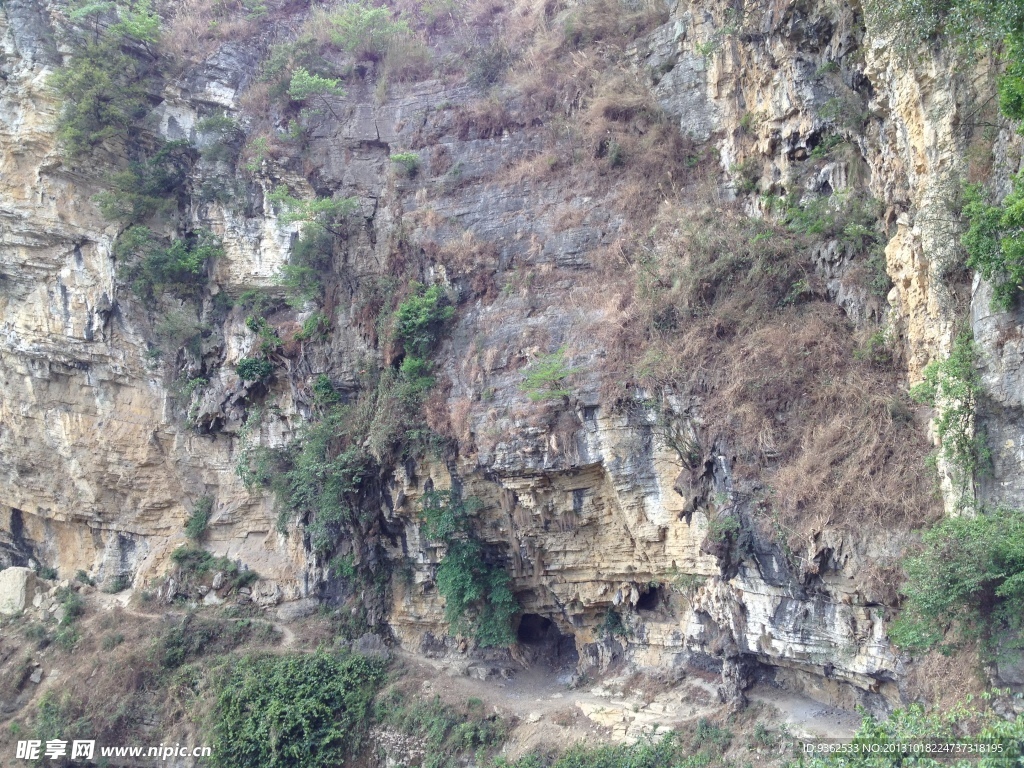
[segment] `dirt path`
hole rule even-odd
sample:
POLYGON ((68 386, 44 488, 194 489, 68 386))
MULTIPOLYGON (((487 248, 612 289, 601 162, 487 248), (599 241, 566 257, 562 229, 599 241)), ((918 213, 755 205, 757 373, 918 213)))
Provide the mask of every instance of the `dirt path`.
POLYGON ((748 693, 748 697, 751 701, 760 702, 773 707, 794 736, 816 738, 851 738, 860 725, 861 717, 855 713, 829 706, 803 696, 779 689, 764 687, 757 687, 748 693))

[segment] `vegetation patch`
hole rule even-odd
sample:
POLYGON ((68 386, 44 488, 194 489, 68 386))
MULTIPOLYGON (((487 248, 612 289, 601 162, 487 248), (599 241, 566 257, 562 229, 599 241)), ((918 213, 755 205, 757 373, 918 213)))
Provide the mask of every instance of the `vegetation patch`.
POLYGON ((223 768, 326 768, 345 764, 358 750, 369 719, 372 699, 385 677, 383 664, 379 661, 356 655, 337 655, 319 651, 313 654, 282 656, 246 656, 233 666, 217 698, 214 729, 215 739, 213 765, 223 768))
POLYGON ((492 562, 482 543, 472 533, 471 516, 480 503, 475 500, 462 500, 454 491, 430 491, 423 496, 421 508, 424 531, 428 538, 444 542, 448 549, 437 570, 436 579, 438 590, 445 599, 445 618, 453 632, 471 635, 480 647, 507 646, 516 640, 510 621, 519 609, 519 605, 511 589, 511 579, 504 567, 492 562))
MULTIPOLYGON (((980 640, 990 653, 994 651, 993 640, 1006 631, 1019 638, 1024 613, 1024 519, 1018 511, 999 508, 974 515, 963 515, 946 519, 925 534, 922 551, 904 562, 907 580, 902 590, 906 596, 903 612, 890 629, 890 636, 897 645, 913 652, 939 647, 948 651, 961 644, 980 640)), ((1017 639, 1014 648, 1023 646, 1017 639)))
POLYGON ((198 541, 204 536, 213 508, 213 498, 209 496, 204 496, 197 501, 194 506, 191 514, 185 524, 185 532, 188 537, 193 540, 198 541))
POLYGON ((423 768, 455 768, 467 757, 472 757, 478 765, 486 765, 486 756, 501 746, 508 736, 508 724, 496 714, 489 714, 480 699, 470 699, 463 708, 446 705, 436 696, 430 700, 415 700, 395 688, 376 699, 375 708, 375 721, 393 727, 404 733, 421 738, 426 742, 428 753, 423 768))
POLYGON ((941 447, 941 454, 950 470, 957 494, 957 503, 962 508, 974 503, 970 494, 974 477, 989 466, 990 454, 984 436, 976 427, 975 416, 979 398, 982 392, 980 375, 977 369, 978 350, 969 331, 964 331, 955 338, 949 357, 943 360, 934 361, 925 368, 923 381, 911 388, 911 398, 937 409, 936 428, 941 447))

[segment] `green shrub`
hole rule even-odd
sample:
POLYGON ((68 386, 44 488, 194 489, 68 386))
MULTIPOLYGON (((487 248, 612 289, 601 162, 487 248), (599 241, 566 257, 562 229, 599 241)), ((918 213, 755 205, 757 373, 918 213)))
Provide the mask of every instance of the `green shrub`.
POLYGON ((274 365, 268 360, 256 358, 242 358, 236 365, 236 372, 243 381, 254 382, 265 382, 272 376, 274 369, 274 365))
POLYGON ((942 456, 950 468, 953 482, 959 493, 958 506, 963 507, 969 504, 968 494, 974 476, 986 468, 990 455, 983 435, 976 429, 975 416, 978 400, 982 392, 980 375, 977 369, 978 349, 969 331, 964 331, 955 339, 948 358, 941 361, 934 361, 925 368, 923 381, 913 387, 910 393, 914 400, 937 409, 936 429, 940 442, 942 456))
POLYGON ((72 37, 73 54, 68 64, 54 73, 49 81, 63 104, 57 126, 57 134, 67 152, 72 156, 84 155, 109 138, 118 137, 131 141, 141 132, 143 119, 149 112, 148 94, 150 83, 158 73, 155 59, 145 51, 157 38, 160 18, 151 10, 149 2, 130 3, 86 3, 73 10, 68 17, 75 23, 92 21, 92 35, 72 37), (119 19, 113 24, 100 23, 100 15, 112 9, 119 19))
POLYGON ((552 768, 667 768, 700 768, 710 763, 710 755, 702 754, 701 758, 689 754, 677 733, 671 732, 662 736, 654 735, 640 740, 633 744, 604 744, 596 747, 583 743, 572 745, 558 758, 553 762, 535 755, 527 755, 512 763, 501 760, 496 764, 497 768, 541 768, 545 766, 552 768))
POLYGON ((300 66, 293 69, 287 92, 293 100, 305 103, 314 100, 320 104, 337 117, 331 104, 330 97, 340 98, 345 96, 345 91, 338 79, 333 79, 310 73, 305 67, 300 66))
POLYGON ((163 292, 169 292, 181 298, 194 298, 206 283, 206 263, 221 256, 223 251, 218 241, 207 232, 198 232, 186 237, 175 240, 164 248, 148 227, 136 225, 129 228, 120 235, 114 246, 114 255, 119 260, 118 276, 129 283, 134 293, 141 299, 152 302, 163 292))
POLYGON ((281 348, 282 343, 275 327, 268 322, 264 317, 251 315, 245 319, 245 324, 248 329, 257 335, 259 353, 263 356, 276 352, 281 348))
POLYGON ((132 223, 140 223, 157 214, 170 214, 189 203, 185 183, 194 159, 194 152, 186 140, 164 142, 152 157, 130 162, 127 167, 112 174, 106 179, 109 189, 96 195, 96 202, 105 218, 132 223))
POLYGON ((104 636, 101 645, 102 650, 106 652, 110 652, 123 643, 125 639, 123 634, 119 633, 104 636))
POLYGON ((563 347, 551 354, 541 356, 526 369, 524 381, 520 385, 520 389, 525 392, 531 401, 535 402, 552 399, 561 399, 569 396, 572 392, 564 386, 566 380, 581 369, 567 367, 565 360, 565 348, 563 347))
POLYGON ((472 635, 481 647, 507 646, 515 640, 510 621, 520 608, 511 588, 511 580, 505 569, 487 560, 483 546, 471 533, 470 517, 480 503, 475 499, 463 500, 452 491, 433 491, 425 494, 420 505, 424 531, 428 537, 446 543, 447 551, 437 571, 436 578, 439 593, 445 598, 445 618, 453 632, 472 635))
POLYGON ((1020 632, 1024 618, 1024 516, 1016 510, 997 509, 971 517, 966 515, 946 519, 925 534, 923 552, 907 559, 904 566, 908 579, 903 589, 906 596, 903 613, 890 629, 890 636, 899 647, 915 651, 933 648, 945 642, 945 647, 953 647, 959 643, 979 639, 986 645, 1001 631, 1020 632))
POLYGON ((193 612, 186 615, 182 621, 168 631, 158 640, 157 651, 161 666, 167 669, 175 669, 190 659, 207 654, 220 654, 228 652, 260 634, 271 638, 274 632, 273 625, 265 622, 256 622, 246 619, 237 620, 204 618, 193 612))
POLYGON ((397 153, 391 155, 390 159, 400 170, 403 175, 409 178, 416 177, 420 166, 420 159, 418 154, 413 152, 403 152, 397 153))
POLYGON ((40 566, 37 571, 38 576, 43 579, 50 580, 56 580, 58 577, 58 571, 54 568, 47 566, 40 566))
POLYGON ((191 539, 197 541, 202 538, 205 533, 213 508, 213 498, 209 496, 205 496, 196 501, 191 514, 185 524, 185 533, 191 539))
POLYGON ((280 222, 285 225, 300 222, 329 232, 336 235, 344 235, 343 223, 359 210, 358 199, 354 197, 337 199, 327 197, 310 200, 302 200, 291 195, 285 185, 279 185, 268 196, 268 201, 281 209, 280 222))
POLYGON ((345 764, 358 748, 367 723, 371 702, 385 675, 382 662, 359 656, 336 656, 320 651, 312 655, 245 657, 235 664, 218 696, 215 712, 213 765, 222 768, 324 768, 345 764))
POLYGON ((116 594, 122 592, 130 587, 132 583, 131 575, 126 573, 120 573, 115 576, 106 583, 103 588, 103 592, 110 594, 116 594))
POLYGON ((217 557, 206 551, 194 546, 182 546, 174 550, 171 554, 171 558, 183 579, 200 578, 212 572, 222 572, 225 578, 224 587, 231 593, 243 587, 247 587, 260 578, 254 570, 242 570, 237 564, 225 557, 217 557))
POLYGON ((385 7, 373 7, 361 2, 350 2, 329 17, 331 40, 339 49, 354 56, 357 61, 379 61, 383 59, 390 45, 396 38, 409 35, 411 29, 406 21, 393 19, 391 11, 385 7))
MULTIPOLYGON (((857 746, 842 754, 802 758, 799 764, 807 768, 885 768, 911 764, 930 767, 948 765, 964 768, 974 765, 1000 766, 1017 764, 1020 760, 1022 739, 1024 735, 1024 715, 1009 719, 997 713, 993 707, 977 706, 968 698, 966 702, 928 712, 919 704, 911 704, 906 709, 896 710, 882 722, 866 714, 852 741, 857 746), (966 742, 1001 745, 1002 751, 977 761, 969 758, 951 761, 923 756, 910 758, 890 752, 892 745, 916 743, 961 743, 966 742), (882 745, 873 750, 866 745, 882 745)), ((981 696, 982 702, 993 699, 989 692, 981 696)))
POLYGON ((431 700, 409 699, 396 689, 375 701, 375 720, 407 734, 425 740, 430 757, 423 768, 453 768, 461 763, 459 758, 465 755, 474 757, 477 765, 485 765, 481 759, 480 750, 496 749, 504 742, 508 734, 508 724, 500 718, 486 715, 479 699, 470 699, 465 708, 458 708, 445 704, 436 696, 431 700))
POLYGON ((601 633, 603 637, 625 637, 628 633, 627 629, 623 622, 621 614, 617 611, 613 609, 609 609, 605 614, 601 628, 601 633))
POLYGON ((967 266, 978 271, 985 279, 993 282, 992 309, 998 311, 1008 311, 1024 287, 1024 177, 1015 176, 1013 190, 1000 205, 990 205, 985 202, 983 190, 978 185, 969 185, 965 191, 965 204, 963 213, 970 226, 961 238, 968 255, 967 266))
POLYGON ((90 586, 95 587, 96 585, 95 581, 83 570, 79 569, 76 573, 75 577, 75 581, 90 586))
POLYGON ((314 383, 313 388, 315 402, 322 406, 334 404, 340 402, 340 395, 335 389, 328 374, 320 374, 314 383))
POLYGON ((287 264, 282 266, 279 282, 287 291, 290 305, 301 308, 311 301, 319 301, 323 294, 323 281, 331 266, 334 252, 334 240, 330 232, 316 225, 306 225, 293 247, 287 264))
POLYGON ((295 334, 294 339, 297 341, 322 341, 328 338, 330 327, 330 321, 327 315, 322 312, 315 312, 303 322, 302 328, 295 334))
POLYGON ((414 281, 411 285, 412 294, 399 305, 395 312, 395 338, 402 343, 406 355, 425 359, 433 349, 439 339, 444 325, 454 314, 454 308, 449 303, 442 287, 436 284, 427 288, 414 281))

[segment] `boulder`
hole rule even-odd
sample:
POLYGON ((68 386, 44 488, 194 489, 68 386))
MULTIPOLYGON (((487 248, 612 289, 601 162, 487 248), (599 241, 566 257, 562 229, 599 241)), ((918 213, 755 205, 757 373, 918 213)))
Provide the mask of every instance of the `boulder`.
POLYGON ((21 612, 31 605, 35 596, 36 582, 36 576, 33 570, 25 567, 11 567, 0 571, 0 614, 9 615, 21 612))

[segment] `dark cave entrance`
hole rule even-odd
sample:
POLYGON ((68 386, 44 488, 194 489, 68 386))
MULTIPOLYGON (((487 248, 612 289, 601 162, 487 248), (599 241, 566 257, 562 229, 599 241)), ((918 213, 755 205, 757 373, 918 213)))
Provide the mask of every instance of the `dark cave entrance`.
POLYGON ((553 622, 548 618, 535 614, 524 614, 521 619, 517 633, 517 639, 521 644, 534 645, 542 645, 547 641, 549 633, 553 626, 553 622))
POLYGON ((642 594, 641 594, 636 604, 636 610, 656 610, 660 601, 659 587, 652 587, 642 594))
POLYGON ((567 667, 575 667, 579 659, 574 635, 561 633, 555 623, 549 618, 536 614, 522 614, 517 630, 517 640, 533 664, 545 664, 554 669, 561 669, 567 667))

